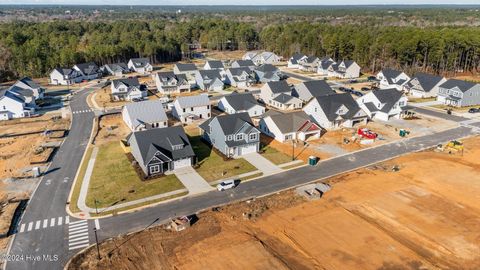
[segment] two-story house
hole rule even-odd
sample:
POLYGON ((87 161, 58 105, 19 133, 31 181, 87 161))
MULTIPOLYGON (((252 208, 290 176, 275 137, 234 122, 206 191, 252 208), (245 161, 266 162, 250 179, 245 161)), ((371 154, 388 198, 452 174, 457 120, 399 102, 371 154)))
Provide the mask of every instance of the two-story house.
POLYGON ((255 65, 252 60, 236 60, 232 62, 231 66, 232 68, 247 67, 251 69, 252 71, 255 67, 255 65))
POLYGON ((352 127, 358 124, 366 124, 368 119, 367 114, 359 106, 349 93, 343 93, 339 94, 335 94, 317 97, 314 98, 304 106, 303 111, 310 116, 322 127, 326 129, 334 129, 342 127, 352 127))
POLYGON ((404 85, 404 89, 410 96, 418 98, 423 98, 434 97, 438 96, 439 86, 445 82, 446 82, 446 78, 429 74, 423 73, 417 73, 413 78, 404 85))
POLYGON ((405 107, 408 101, 407 97, 401 92, 395 89, 385 89, 379 90, 371 91, 363 96, 356 100, 358 104, 367 114, 371 119, 376 119, 386 121, 393 118, 398 119, 403 115, 405 111, 405 107))
POLYGON ((189 123, 196 120, 202 119, 206 119, 210 118, 211 114, 211 108, 210 101, 207 94, 203 94, 199 95, 179 97, 175 100, 173 109, 172 110, 172 115, 183 123, 189 123))
POLYGON ((306 103, 315 97, 323 96, 332 94, 336 93, 325 80, 314 80, 310 81, 306 81, 295 85, 292 91, 292 96, 296 97, 306 103))
POLYGON ((34 108, 32 108, 27 105, 22 97, 13 93, 7 89, 0 89, 0 120, 11 120, 9 119, 28 117, 34 114, 34 108))
POLYGON ((256 83, 256 75, 254 71, 247 67, 240 67, 236 68, 230 68, 226 70, 225 75, 225 83, 232 86, 239 88, 246 88, 256 83))
POLYGON ((113 100, 117 101, 122 100, 140 100, 147 97, 147 90, 145 85, 140 84, 138 78, 135 77, 131 78, 125 78, 113 80, 111 83, 111 93, 113 100))
POLYGON ((110 75, 112 76, 121 77, 125 74, 131 73, 130 72, 130 70, 126 63, 118 62, 120 63, 106 64, 104 66, 100 67, 100 69, 104 75, 110 75))
POLYGON ((329 77, 335 77, 345 79, 349 79, 356 78, 360 77, 360 72, 361 68, 360 67, 355 61, 351 60, 344 60, 338 63, 334 63, 327 68, 327 73, 329 77))
POLYGON ((131 58, 128 63, 127 65, 129 69, 136 72, 140 74, 146 74, 153 71, 153 67, 151 64, 149 59, 147 58, 131 58))
POLYGON ((225 85, 224 82, 224 78, 225 77, 220 74, 219 70, 201 70, 197 72, 196 77, 196 83, 200 89, 207 91, 216 91, 223 90, 225 85))
POLYGON ((157 100, 149 100, 145 101, 130 103, 126 104, 122 109, 122 118, 125 123, 132 131, 136 131, 149 129, 156 128, 163 128, 168 126, 168 118, 166 114, 161 101, 157 100))
POLYGON ((292 89, 285 80, 280 81, 276 81, 268 82, 264 84, 260 91, 260 96, 265 104, 271 107, 281 110, 292 110, 301 109, 303 104, 302 100, 296 97, 292 96, 292 89))
POLYGON ((241 58, 244 60, 249 60, 253 61, 256 65, 273 64, 278 63, 281 59, 281 57, 272 52, 262 51, 250 51, 246 53, 245 53, 243 57, 241 58))
POLYGON ((449 79, 439 86, 439 90, 438 95, 436 99, 442 102, 446 105, 458 107, 480 105, 480 84, 475 83, 461 80, 453 79, 449 79))
POLYGON ((76 70, 75 69, 67 68, 54 68, 49 75, 50 79, 49 83, 52 85, 73 85, 73 84, 82 82, 83 78, 82 74, 76 70))
POLYGON ((328 57, 324 57, 319 61, 318 66, 317 73, 322 76, 327 77, 329 76, 329 70, 332 65, 336 64, 336 63, 332 58, 328 57))
POLYGON ((260 104, 255 98, 252 94, 247 92, 248 93, 234 93, 225 96, 221 98, 218 104, 218 108, 223 111, 229 114, 232 114, 244 112, 248 112, 250 117, 258 117, 265 113, 265 107, 260 104))
POLYGON ((404 86, 411 78, 406 74, 404 72, 391 69, 383 69, 383 70, 379 72, 376 76, 376 77, 379 82, 379 88, 382 89, 389 89, 394 88, 400 91, 402 91, 404 87, 404 86))
POLYGON ((96 79, 102 77, 102 72, 97 65, 93 62, 86 62, 88 63, 84 63, 73 65, 73 69, 80 73, 82 77, 82 80, 87 80, 87 81, 96 79))
POLYGON ((208 62, 207 60, 203 68, 203 69, 208 70, 215 69, 220 70, 224 70, 225 68, 224 63, 223 65, 222 61, 216 60, 209 60, 208 62))
POLYGON ((190 63, 177 63, 176 65, 175 63, 173 70, 174 74, 178 75, 179 74, 183 74, 186 76, 187 80, 191 87, 192 88, 193 88, 197 87, 196 80, 196 76, 198 72, 198 69, 194 64, 190 63))
POLYGON ((254 125, 247 112, 242 113, 221 115, 213 117, 203 123, 199 126, 203 138, 219 151, 229 158, 238 157, 250 153, 258 152, 260 143, 260 132, 254 125))
POLYGON ((312 72, 316 72, 318 68, 318 63, 319 65, 320 60, 318 57, 314 56, 307 56, 309 57, 304 57, 300 59, 297 61, 299 66, 298 68, 301 70, 312 72))
POLYGON ((270 64, 265 64, 254 68, 254 71, 256 75, 256 80, 263 83, 275 81, 280 81, 283 77, 283 75, 281 71, 277 67, 270 64))
POLYGON ((297 54, 292 55, 292 57, 288 60, 287 65, 288 68, 294 69, 298 69, 300 65, 299 66, 299 61, 304 59, 305 58, 309 57, 305 55, 300 53, 295 53, 297 54))
POLYGON ((159 72, 153 75, 154 79, 158 92, 164 94, 168 94, 186 92, 190 92, 191 88, 189 83, 185 74, 174 74, 174 72, 170 72, 159 72))

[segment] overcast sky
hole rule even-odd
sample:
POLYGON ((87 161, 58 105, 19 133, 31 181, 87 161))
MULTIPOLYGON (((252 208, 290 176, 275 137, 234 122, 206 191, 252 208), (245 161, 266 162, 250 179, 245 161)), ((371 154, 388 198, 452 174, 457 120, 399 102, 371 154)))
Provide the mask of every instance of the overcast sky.
POLYGON ((290 0, 258 0, 254 1, 228 0, 154 0, 0 0, 0 4, 62 4, 95 5, 333 5, 370 5, 374 4, 378 5, 389 4, 467 4, 476 4, 480 5, 480 0, 396 0, 345 0, 341 1, 321 0, 298 0, 294 1, 290 0))

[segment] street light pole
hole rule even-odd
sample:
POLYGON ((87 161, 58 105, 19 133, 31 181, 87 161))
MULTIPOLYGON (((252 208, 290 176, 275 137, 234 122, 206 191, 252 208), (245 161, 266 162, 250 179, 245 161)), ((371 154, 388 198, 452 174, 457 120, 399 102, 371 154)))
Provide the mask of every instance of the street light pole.
POLYGON ((295 149, 295 143, 293 139, 292 142, 292 161, 296 160, 295 159, 295 151, 294 153, 295 149))
POLYGON ((95 197, 94 200, 94 201, 96 213, 98 215, 97 201, 95 197))
POLYGON ((95 227, 94 226, 94 231, 96 244, 97 254, 97 259, 100 260, 101 260, 100 252, 99 247, 97 232, 97 228, 95 227))

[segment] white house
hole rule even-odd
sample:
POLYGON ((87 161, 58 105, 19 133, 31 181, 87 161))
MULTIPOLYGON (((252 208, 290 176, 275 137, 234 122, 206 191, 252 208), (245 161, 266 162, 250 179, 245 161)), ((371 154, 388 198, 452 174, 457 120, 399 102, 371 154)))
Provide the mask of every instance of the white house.
POLYGON ((325 80, 313 80, 311 81, 306 81, 295 85, 292 91, 292 95, 300 99, 304 102, 309 102, 312 98, 322 96, 328 95, 336 93, 325 80))
POLYGON ((126 74, 130 72, 130 70, 127 65, 128 64, 122 63, 115 63, 111 64, 105 64, 104 66, 100 67, 100 69, 104 75, 110 75, 118 77, 122 77, 125 73, 126 74))
POLYGON ((48 82, 52 85, 72 85, 76 83, 80 83, 83 79, 83 77, 81 73, 73 69, 69 68, 56 68, 54 69, 53 69, 49 76, 50 76, 50 82, 48 82))
POLYGON ((386 121, 393 118, 398 119, 401 117, 405 110, 404 108, 407 104, 408 99, 403 93, 393 88, 391 89, 387 89, 371 91, 363 96, 356 100, 358 104, 367 114, 371 119, 376 119, 386 121))
POLYGON ((158 92, 164 94, 168 94, 186 92, 190 92, 191 88, 189 83, 185 74, 175 74, 172 72, 159 72, 153 75, 154 79, 158 92))
POLYGON ((246 53, 245 53, 243 57, 241 58, 244 60, 252 60, 255 65, 272 64, 278 63, 281 59, 281 57, 272 52, 260 51, 250 51, 246 53))
POLYGON ((203 68, 206 70, 216 69, 220 70, 224 70, 225 68, 224 63, 223 65, 222 61, 216 60, 209 60, 211 61, 206 61, 206 62, 203 68))
POLYGON ((2 89, 0 92, 0 120, 9 120, 15 118, 19 118, 31 116, 34 112, 34 108, 31 108, 27 106, 22 98, 17 95, 6 89, 2 89))
POLYGON ((305 141, 309 139, 315 139, 320 138, 322 130, 320 126, 313 121, 306 113, 302 111, 286 113, 272 112, 269 111, 268 115, 262 118, 259 123, 259 128, 261 132, 271 137, 280 142, 283 142, 293 140, 298 140, 305 141))
POLYGON ((410 77, 406 74, 404 72, 390 69, 383 69, 383 70, 379 72, 376 76, 377 80, 379 80, 379 88, 382 89, 387 89, 394 88, 400 91, 402 91, 404 87, 404 86, 410 79, 410 77))
POLYGON ((123 120, 128 127, 133 131, 138 131, 155 128, 163 128, 168 126, 168 119, 163 107, 162 102, 158 100, 149 100, 145 101, 130 103, 126 104, 122 109, 122 116, 123 120))
POLYGON ((179 74, 183 74, 186 76, 187 80, 191 87, 192 88, 197 87, 196 80, 196 76, 198 72, 197 68, 194 64, 190 63, 177 63, 176 65, 175 63, 173 70, 174 74, 178 75, 179 74))
POLYGON ((200 89, 208 91, 216 91, 223 90, 224 86, 224 78, 225 77, 220 74, 219 70, 201 70, 196 73, 196 83, 200 89))
POLYGON ((82 77, 82 80, 87 80, 87 81, 96 79, 102 77, 102 73, 98 66, 93 62, 86 62, 88 63, 84 63, 73 65, 73 69, 80 73, 82 77))
POLYGON ((439 86, 445 82, 447 78, 424 73, 417 73, 413 78, 404 85, 404 89, 410 96, 418 98, 423 98, 434 97, 438 96, 439 86))
POLYGON ((207 94, 200 94, 202 95, 187 96, 183 97, 179 97, 175 100, 173 109, 172 110, 172 115, 183 123, 190 123, 195 120, 203 119, 207 119, 211 117, 211 108, 210 101, 207 94))
POLYGON ((247 92, 248 93, 234 93, 225 96, 221 98, 218 104, 218 108, 223 111, 229 114, 248 112, 250 117, 258 117, 265 113, 265 107, 259 104, 258 102, 252 94, 247 92))
POLYGON ((124 78, 111 81, 111 93, 113 100, 117 101, 122 100, 132 100, 136 99, 140 100, 147 97, 147 90, 145 85, 141 85, 136 77, 131 78, 124 78))
POLYGON ((327 77, 329 76, 329 68, 336 63, 332 58, 328 57, 325 57, 319 60, 317 72, 320 75, 327 77))
POLYGON ((299 67, 299 60, 306 58, 307 58, 307 56, 303 54, 299 53, 296 53, 289 59, 287 63, 287 67, 293 69, 298 69, 299 67))
POLYGON ((280 110, 290 110, 301 109, 303 104, 302 100, 293 96, 292 95, 292 89, 284 79, 280 81, 274 81, 266 83, 261 89, 260 96, 265 104, 272 107, 276 108, 280 110))
POLYGON ((304 106, 303 111, 310 116, 322 127, 326 129, 334 129, 342 127, 352 127, 357 124, 367 123, 368 118, 367 114, 359 106, 349 93, 328 95, 314 98, 304 106))
POLYGON ((129 69, 138 73, 142 74, 146 74, 153 71, 153 67, 150 63, 150 62, 148 58, 134 58, 130 59, 127 65, 129 69))
POLYGON ((318 57, 314 56, 307 56, 309 57, 304 57, 298 60, 298 69, 311 72, 315 72, 317 71, 320 60, 318 57))
POLYGON ((335 77, 345 79, 349 79, 356 78, 360 77, 360 72, 361 68, 360 67, 355 61, 351 60, 343 60, 342 62, 336 63, 331 64, 327 69, 327 73, 329 77, 335 77))
POLYGON ((251 60, 236 60, 232 62, 231 66, 232 68, 247 67, 253 70, 255 67, 255 65, 253 61, 251 60))
POLYGON ((256 83, 256 75, 254 71, 247 67, 239 67, 237 68, 230 68, 225 71, 225 83, 232 86, 239 88, 246 88, 250 86, 255 83, 256 83))

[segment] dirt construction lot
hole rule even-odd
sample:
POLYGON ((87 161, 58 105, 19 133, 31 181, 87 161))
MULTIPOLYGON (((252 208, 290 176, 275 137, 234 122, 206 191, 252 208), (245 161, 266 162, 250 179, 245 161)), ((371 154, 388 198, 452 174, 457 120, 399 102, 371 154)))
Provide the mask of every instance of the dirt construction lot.
POLYGON ((160 227, 150 229, 131 238, 127 244, 121 246, 125 238, 118 238, 101 244, 102 260, 97 262, 94 248, 74 260, 69 269, 301 269, 480 269, 480 185, 479 170, 480 138, 466 140, 464 155, 430 152, 415 153, 381 164, 342 175, 328 180, 332 187, 320 200, 308 202, 289 191, 265 198, 224 207, 217 211, 209 211, 199 215, 199 221, 183 232, 170 232, 160 227), (120 246, 110 257, 105 254, 115 247, 120 246), (394 166, 400 170, 391 170, 394 166))

